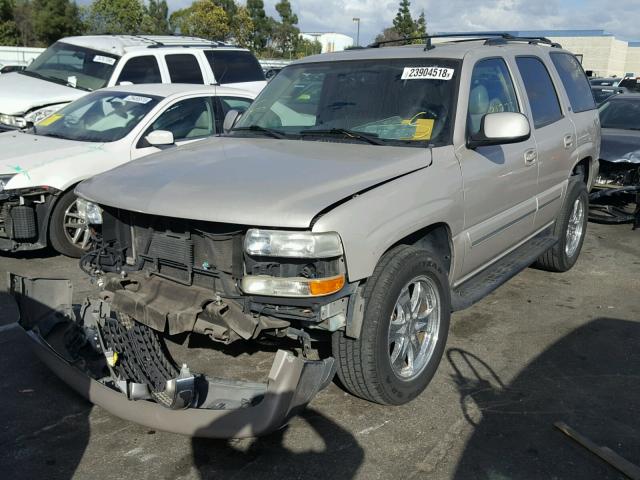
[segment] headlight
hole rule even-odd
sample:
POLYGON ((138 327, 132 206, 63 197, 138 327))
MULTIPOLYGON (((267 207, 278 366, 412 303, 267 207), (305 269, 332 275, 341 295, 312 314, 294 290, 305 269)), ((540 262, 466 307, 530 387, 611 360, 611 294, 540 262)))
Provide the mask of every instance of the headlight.
POLYGON ((24 120, 29 123, 36 124, 48 117, 59 110, 68 104, 65 103, 61 104, 52 105, 33 111, 24 116, 24 120))
POLYGON ((339 235, 334 232, 319 233, 307 232, 294 232, 254 229, 250 229, 245 236, 245 250, 247 254, 254 256, 262 256, 296 258, 327 258, 340 256, 344 253, 339 235))
POLYGON ((0 175, 0 192, 4 191, 4 189, 7 183, 12 179, 14 175, 12 174, 10 175, 0 175))
POLYGON ((19 116, 0 114, 0 123, 12 127, 23 128, 27 126, 27 123, 24 117, 19 116))
POLYGON ((89 224, 98 225, 102 224, 102 211, 100 207, 96 204, 80 198, 76 202, 79 217, 84 220, 89 224))
POLYGON ((345 283, 345 275, 340 275, 326 278, 310 279, 298 277, 294 278, 283 278, 260 275, 252 276, 250 275, 243 277, 241 287, 244 293, 249 294, 267 296, 300 297, 314 297, 330 295, 341 290, 345 283))

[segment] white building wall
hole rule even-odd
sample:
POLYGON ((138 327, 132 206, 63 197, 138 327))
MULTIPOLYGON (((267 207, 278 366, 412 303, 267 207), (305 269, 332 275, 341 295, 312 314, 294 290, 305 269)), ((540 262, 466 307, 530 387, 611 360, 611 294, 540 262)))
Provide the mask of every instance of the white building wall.
POLYGON ((629 46, 627 50, 627 54, 625 68, 625 73, 633 73, 636 77, 640 76, 640 45, 636 46, 629 46))
POLYGON ((301 37, 310 41, 319 41, 322 46, 322 53, 342 51, 354 45, 354 40, 352 37, 338 33, 301 33, 301 37))

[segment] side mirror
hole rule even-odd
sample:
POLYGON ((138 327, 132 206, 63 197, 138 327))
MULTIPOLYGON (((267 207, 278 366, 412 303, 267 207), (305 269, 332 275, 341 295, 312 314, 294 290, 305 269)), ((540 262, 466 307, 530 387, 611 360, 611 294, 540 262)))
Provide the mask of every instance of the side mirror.
POLYGON ((526 116, 520 113, 510 112, 502 112, 498 113, 490 113, 483 116, 481 122, 479 133, 470 136, 467 142, 467 148, 474 149, 483 146, 488 146, 515 143, 521 142, 526 140, 530 137, 531 133, 529 122, 526 116))
POLYGON ((234 126, 237 122, 241 115, 240 111, 234 110, 229 110, 226 115, 224 119, 223 126, 223 130, 226 135, 232 130, 234 126))
POLYGON ((174 137, 172 132, 163 130, 156 130, 147 135, 145 139, 149 145, 157 147, 173 145, 175 142, 174 137))

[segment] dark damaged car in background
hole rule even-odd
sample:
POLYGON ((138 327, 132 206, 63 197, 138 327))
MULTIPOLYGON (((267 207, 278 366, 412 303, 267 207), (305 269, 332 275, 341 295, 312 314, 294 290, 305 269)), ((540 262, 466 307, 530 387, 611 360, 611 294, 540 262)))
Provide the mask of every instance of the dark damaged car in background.
POLYGON ((633 223, 635 228, 640 228, 640 94, 622 94, 611 97, 599 107, 602 131, 599 175, 597 176, 594 188, 590 196, 590 220, 603 223, 633 223))

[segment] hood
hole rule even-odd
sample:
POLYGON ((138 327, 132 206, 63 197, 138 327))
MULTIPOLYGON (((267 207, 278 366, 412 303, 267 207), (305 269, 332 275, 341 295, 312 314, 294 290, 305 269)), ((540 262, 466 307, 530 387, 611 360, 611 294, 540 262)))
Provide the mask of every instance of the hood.
POLYGON ((6 185, 6 189, 26 188, 34 186, 47 185, 63 190, 69 186, 95 172, 95 168, 89 160, 98 161, 101 156, 105 159, 109 159, 110 155, 104 144, 100 144, 68 140, 36 135, 16 131, 12 132, 0 133, 0 175, 16 174, 6 185))
POLYGON ((602 128, 602 134, 600 160, 603 160, 616 163, 622 163, 627 162, 640 164, 640 131, 617 129, 612 129, 602 128))
POLYGON ((429 165, 431 160, 429 149, 410 147, 391 147, 311 141, 219 137, 147 157, 127 164, 82 182, 75 191, 93 202, 122 209, 157 215, 215 222, 260 226, 307 228, 320 211, 345 198, 383 182, 429 165))
POLYGON ((87 94, 87 92, 62 85, 52 82, 32 77, 21 73, 14 72, 0 76, 0 113, 11 115, 21 115, 26 113, 33 109, 49 105, 69 102, 87 94))

